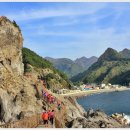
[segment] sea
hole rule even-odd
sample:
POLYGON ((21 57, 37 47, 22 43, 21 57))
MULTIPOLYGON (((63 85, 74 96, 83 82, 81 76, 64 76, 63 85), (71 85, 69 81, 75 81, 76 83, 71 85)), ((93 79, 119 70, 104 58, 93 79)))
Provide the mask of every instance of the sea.
POLYGON ((106 114, 111 115, 114 113, 123 113, 129 116, 130 116, 130 90, 125 91, 113 92, 103 93, 95 94, 84 97, 78 98, 77 101, 86 111, 91 108, 95 110, 98 109, 99 109, 103 110, 106 114))

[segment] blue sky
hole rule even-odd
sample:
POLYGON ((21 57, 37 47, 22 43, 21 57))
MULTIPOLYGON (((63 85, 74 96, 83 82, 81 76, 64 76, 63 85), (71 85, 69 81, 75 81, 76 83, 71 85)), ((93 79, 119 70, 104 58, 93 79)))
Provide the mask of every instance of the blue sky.
POLYGON ((104 3, 87 3, 89 2, 83 3, 65 3, 61 2, 61 3, 56 2, 52 3, 48 2, 38 3, 37 2, 33 3, 29 2, 30 3, 9 3, 0 3, 0 15, 6 16, 11 20, 15 20, 21 28, 24 39, 23 47, 27 47, 44 57, 49 56, 49 57, 58 58, 64 57, 74 59, 84 56, 88 57, 95 56, 100 56, 109 46, 119 51, 125 48, 130 49, 130 3, 104 3))

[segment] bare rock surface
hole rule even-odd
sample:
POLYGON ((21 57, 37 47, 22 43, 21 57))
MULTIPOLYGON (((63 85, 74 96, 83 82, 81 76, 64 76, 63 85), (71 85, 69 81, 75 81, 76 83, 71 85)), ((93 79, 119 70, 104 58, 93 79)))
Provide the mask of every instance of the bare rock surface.
POLYGON ((73 128, 80 128, 78 127, 83 128, 124 128, 129 126, 119 123, 118 121, 111 117, 105 114, 103 111, 99 110, 93 111, 95 110, 90 109, 87 113, 87 117, 84 118, 78 117, 72 121, 71 126, 73 128))
POLYGON ((35 82, 26 79, 23 75, 24 69, 23 70, 22 56, 22 52, 23 40, 21 32, 18 26, 9 20, 5 17, 1 16, 3 17, 0 17, 0 83, 1 81, 0 88, 0 121, 3 122, 7 122, 11 121, 16 120, 21 117, 21 113, 22 111, 22 116, 30 116, 42 111, 42 105, 40 100, 38 103, 38 100, 36 96, 36 92, 33 85, 35 82))
MULTIPOLYGON (((24 74, 23 73, 22 55, 21 49, 23 44, 23 40, 21 32, 18 27, 17 27, 10 21, 5 17, 2 16, 0 19, 0 63, 1 63, 0 65, 0 69, 4 71, 9 71, 10 73, 14 73, 20 75, 24 74)), ((2 74, 1 75, 2 77, 2 74)))

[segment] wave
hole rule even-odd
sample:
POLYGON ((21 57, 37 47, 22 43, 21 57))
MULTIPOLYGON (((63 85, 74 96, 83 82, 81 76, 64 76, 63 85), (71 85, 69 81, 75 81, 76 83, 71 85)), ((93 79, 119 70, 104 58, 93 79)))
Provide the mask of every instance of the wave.
POLYGON ((126 119, 128 124, 130 125, 130 115, 124 115, 124 119, 126 119))

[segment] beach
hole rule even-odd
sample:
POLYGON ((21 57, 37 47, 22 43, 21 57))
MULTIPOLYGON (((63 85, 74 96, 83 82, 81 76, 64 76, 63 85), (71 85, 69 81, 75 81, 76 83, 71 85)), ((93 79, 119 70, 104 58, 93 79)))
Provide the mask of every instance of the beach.
POLYGON ((108 92, 112 92, 116 91, 114 92, 123 91, 130 90, 130 88, 117 88, 115 89, 105 89, 91 90, 83 90, 85 91, 77 90, 73 90, 69 92, 64 94, 59 94, 62 95, 64 97, 68 96, 66 97, 71 96, 72 96, 76 98, 77 98, 90 95, 92 94, 101 93, 108 92))

